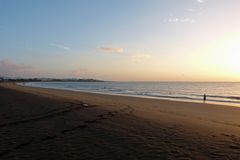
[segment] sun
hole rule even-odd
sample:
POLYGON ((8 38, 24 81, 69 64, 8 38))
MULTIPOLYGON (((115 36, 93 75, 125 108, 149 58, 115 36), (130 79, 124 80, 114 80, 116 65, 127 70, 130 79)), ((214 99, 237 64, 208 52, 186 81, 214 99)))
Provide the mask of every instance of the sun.
POLYGON ((225 58, 223 60, 225 63, 226 67, 227 67, 233 71, 238 71, 239 74, 240 72, 240 40, 236 40, 238 41, 231 42, 230 44, 226 45, 223 53, 225 55, 221 58, 225 58))
POLYGON ((208 52, 211 57, 211 61, 208 63, 212 64, 214 63, 218 68, 224 72, 236 74, 240 74, 240 37, 238 38, 227 38, 221 41, 214 45, 213 46, 210 52, 208 52))

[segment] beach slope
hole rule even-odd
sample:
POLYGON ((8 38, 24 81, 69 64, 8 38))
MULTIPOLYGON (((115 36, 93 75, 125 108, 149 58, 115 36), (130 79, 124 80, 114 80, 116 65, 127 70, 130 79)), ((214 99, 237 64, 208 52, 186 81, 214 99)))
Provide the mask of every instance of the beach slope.
POLYGON ((77 92, 49 89, 35 88, 19 86, 9 83, 1 83, 0 88, 0 139, 1 143, 0 148, 0 159, 132 159, 240 159, 240 108, 236 107, 199 103, 182 102, 132 97, 77 92))

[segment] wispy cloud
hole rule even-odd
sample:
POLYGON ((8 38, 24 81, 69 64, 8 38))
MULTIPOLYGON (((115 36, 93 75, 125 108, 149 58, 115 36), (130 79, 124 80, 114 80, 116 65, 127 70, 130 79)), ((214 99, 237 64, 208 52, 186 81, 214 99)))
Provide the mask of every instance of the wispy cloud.
POLYGON ((13 77, 25 77, 25 76, 29 77, 33 75, 34 74, 34 70, 33 67, 26 65, 22 63, 15 63, 12 61, 8 59, 4 59, 6 60, 1 60, 0 63, 0 76, 13 77))
POLYGON ((194 12, 196 11, 192 8, 187 9, 188 12, 194 12))
POLYGON ((102 47, 98 48, 99 51, 107 53, 118 53, 119 54, 124 52, 124 49, 123 48, 115 47, 102 47))
POLYGON ((208 0, 195 0, 199 3, 203 3, 207 1, 208 0))
POLYGON ((163 20, 165 21, 163 22, 168 23, 193 23, 197 21, 195 19, 187 18, 167 18, 163 20))
POLYGON ((71 50, 71 48, 67 46, 66 46, 60 44, 52 43, 50 44, 49 45, 49 46, 54 47, 60 49, 67 50, 71 50))

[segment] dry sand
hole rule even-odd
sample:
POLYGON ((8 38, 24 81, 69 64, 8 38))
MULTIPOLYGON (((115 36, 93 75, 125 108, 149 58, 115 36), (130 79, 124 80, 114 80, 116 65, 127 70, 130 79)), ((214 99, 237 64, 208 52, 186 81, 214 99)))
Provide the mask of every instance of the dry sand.
POLYGON ((182 102, 109 95, 68 91, 49 89, 44 89, 18 86, 10 83, 1 83, 0 88, 0 159, 91 159, 167 159, 240 159, 240 108, 227 106, 199 103, 182 102))

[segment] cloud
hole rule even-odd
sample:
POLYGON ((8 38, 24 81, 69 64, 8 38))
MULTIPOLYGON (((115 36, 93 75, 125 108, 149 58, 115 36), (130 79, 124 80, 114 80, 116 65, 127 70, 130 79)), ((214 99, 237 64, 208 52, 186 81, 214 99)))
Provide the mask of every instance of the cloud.
POLYGON ((199 3, 203 3, 207 1, 208 0, 195 0, 199 3))
POLYGON ((186 10, 190 12, 194 12, 196 11, 192 8, 188 8, 190 9, 188 9, 186 10))
POLYGON ((164 22, 167 23, 192 23, 196 22, 196 20, 189 18, 168 18, 164 19, 164 22))
POLYGON ((124 49, 123 48, 113 47, 102 47, 98 48, 99 51, 107 53, 119 53, 119 54, 124 52, 124 49))
POLYGON ((6 59, 5 60, 1 60, 0 63, 0 76, 11 77, 29 77, 33 75, 34 73, 34 71, 32 67, 27 65, 23 64, 14 63, 13 61, 6 59))
POLYGON ((71 48, 70 47, 59 44, 58 44, 53 43, 49 44, 49 46, 54 47, 60 49, 66 50, 70 50, 71 48))

